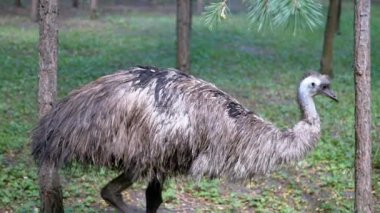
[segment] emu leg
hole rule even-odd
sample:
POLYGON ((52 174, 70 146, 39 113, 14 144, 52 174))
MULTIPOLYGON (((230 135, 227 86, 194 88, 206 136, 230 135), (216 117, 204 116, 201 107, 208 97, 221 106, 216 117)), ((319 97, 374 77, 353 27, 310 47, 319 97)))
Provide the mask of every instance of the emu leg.
POLYGON ((146 212, 151 213, 156 213, 160 205, 163 201, 162 196, 162 185, 164 181, 162 179, 161 183, 156 177, 150 181, 146 190, 146 212))
POLYGON ((117 177, 109 182, 101 191, 101 194, 102 198, 110 204, 121 212, 130 212, 129 208, 123 201, 121 192, 133 184, 132 177, 125 173, 123 173, 117 177))

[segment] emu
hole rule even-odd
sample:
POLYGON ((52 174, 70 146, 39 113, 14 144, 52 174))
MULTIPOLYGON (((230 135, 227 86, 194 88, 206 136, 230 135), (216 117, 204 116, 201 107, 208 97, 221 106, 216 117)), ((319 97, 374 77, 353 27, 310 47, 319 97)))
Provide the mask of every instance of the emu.
POLYGON ((290 129, 279 129, 243 106, 235 99, 212 84, 174 69, 162 69, 140 66, 105 76, 74 91, 54 105, 51 111, 41 118, 31 137, 32 143, 32 154, 39 168, 39 179, 42 207, 41 212, 63 212, 62 193, 58 173, 58 169, 74 161, 87 165, 96 165, 120 170, 121 174, 106 185, 101 191, 101 197, 120 212, 130 212, 131 207, 123 202, 121 192, 133 184, 136 180, 145 178, 149 181, 146 191, 146 212, 156 212, 162 202, 162 186, 167 176, 188 175, 198 178, 203 176, 211 178, 224 177, 230 180, 243 180, 251 178, 255 175, 268 173, 278 166, 302 159, 316 144, 320 136, 320 119, 315 107, 313 99, 315 95, 321 94, 337 101, 337 97, 331 89, 328 76, 310 72, 301 80, 298 91, 298 101, 302 114, 301 120, 290 129))

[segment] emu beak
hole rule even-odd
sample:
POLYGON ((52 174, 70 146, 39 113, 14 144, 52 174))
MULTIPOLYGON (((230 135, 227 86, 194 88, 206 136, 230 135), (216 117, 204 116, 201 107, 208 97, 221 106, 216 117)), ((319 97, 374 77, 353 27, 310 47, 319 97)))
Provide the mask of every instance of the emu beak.
POLYGON ((328 88, 323 90, 322 89, 322 94, 323 94, 328 97, 334 100, 334 101, 339 102, 335 93, 335 92, 328 88))

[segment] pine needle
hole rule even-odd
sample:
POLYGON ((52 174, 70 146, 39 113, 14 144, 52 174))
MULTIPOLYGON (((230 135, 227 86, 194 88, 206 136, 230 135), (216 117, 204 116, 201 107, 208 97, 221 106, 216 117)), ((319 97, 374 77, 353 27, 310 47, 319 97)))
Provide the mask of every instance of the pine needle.
POLYGON ((214 2, 207 6, 206 6, 205 10, 203 14, 205 24, 209 27, 210 30, 213 30, 216 26, 218 24, 222 22, 222 20, 226 19, 227 17, 230 13, 230 11, 227 5, 227 0, 225 0, 218 2, 214 2))
MULTIPOLYGON (((248 7, 248 17, 250 20, 251 24, 257 24, 259 31, 266 27, 275 28, 282 27, 291 28, 295 34, 299 30, 303 30, 308 29, 312 30, 321 25, 323 16, 322 11, 322 5, 320 0, 242 0, 248 7)), ((229 9, 227 5, 228 0, 219 0, 221 1, 212 3, 205 8, 205 12, 203 14, 205 24, 212 30, 218 24, 227 17, 230 13, 229 9)))

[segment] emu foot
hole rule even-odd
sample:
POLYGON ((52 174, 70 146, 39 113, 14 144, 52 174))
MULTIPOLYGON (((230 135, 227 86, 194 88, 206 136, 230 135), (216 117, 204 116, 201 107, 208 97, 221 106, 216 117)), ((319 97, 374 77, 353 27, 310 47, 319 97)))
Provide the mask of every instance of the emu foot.
POLYGON ((104 200, 111 205, 121 212, 125 213, 132 212, 136 212, 133 208, 124 203, 121 193, 121 192, 127 188, 132 184, 131 178, 128 174, 124 173, 123 173, 108 183, 101 191, 101 195, 104 200))
POLYGON ((125 213, 130 212, 130 207, 124 203, 122 198, 121 194, 112 194, 110 193, 106 190, 102 190, 101 193, 102 198, 109 204, 113 207, 117 209, 121 212, 125 213))

